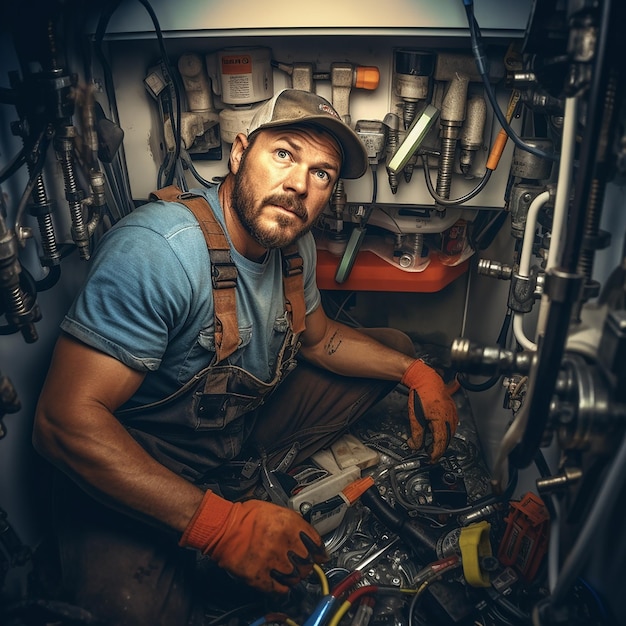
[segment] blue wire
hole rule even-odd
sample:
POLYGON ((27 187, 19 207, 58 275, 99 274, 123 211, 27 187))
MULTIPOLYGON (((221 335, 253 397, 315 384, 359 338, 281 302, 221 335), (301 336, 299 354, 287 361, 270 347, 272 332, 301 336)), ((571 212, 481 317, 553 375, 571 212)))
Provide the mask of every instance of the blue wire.
POLYGON ((604 605, 603 600, 600 595, 586 580, 581 577, 577 578, 581 584, 586 588, 593 597, 601 614, 604 619, 608 618, 608 613, 604 605))

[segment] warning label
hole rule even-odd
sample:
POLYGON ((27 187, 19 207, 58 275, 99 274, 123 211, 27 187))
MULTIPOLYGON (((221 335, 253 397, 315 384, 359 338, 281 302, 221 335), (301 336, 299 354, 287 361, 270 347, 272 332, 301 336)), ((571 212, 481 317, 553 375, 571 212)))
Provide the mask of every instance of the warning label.
POLYGON ((252 60, 250 55, 246 54, 240 54, 238 55, 233 55, 223 56, 221 62, 222 75, 231 75, 252 74, 252 60))

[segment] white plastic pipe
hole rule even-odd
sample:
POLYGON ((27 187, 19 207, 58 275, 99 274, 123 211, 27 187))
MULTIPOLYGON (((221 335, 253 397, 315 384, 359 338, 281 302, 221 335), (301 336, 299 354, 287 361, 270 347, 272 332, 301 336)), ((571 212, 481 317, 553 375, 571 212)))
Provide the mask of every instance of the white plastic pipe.
POLYGON ((522 247, 519 264, 518 274, 522 277, 527 278, 530 273, 530 269, 537 219, 540 209, 546 204, 549 199, 550 195, 549 191, 544 191, 535 198, 530 205, 528 211, 525 228, 522 247))
POLYGON ((520 313, 515 313, 513 319, 513 329, 514 335, 516 339, 523 349, 529 351, 536 351, 537 346, 534 342, 527 337, 523 327, 524 314, 520 313))
MULTIPOLYGON (((518 271, 518 275, 523 278, 529 278, 530 272, 531 260, 538 214, 542 207, 546 204, 550 197, 549 191, 544 191, 533 200, 529 207, 526 222, 518 271)), ((513 319, 513 329, 514 335, 519 344, 526 350, 536 351, 536 344, 526 336, 523 327, 523 314, 515 313, 513 319)))
MULTIPOLYGON (((553 220, 550 241, 550 245, 546 262, 546 271, 558 265, 561 261, 565 231, 567 222, 575 153, 576 133, 578 117, 578 100, 574 97, 566 98, 560 160, 553 220)), ((544 331, 549 306, 549 298, 544 294, 541 300, 536 330, 535 340, 544 331)))

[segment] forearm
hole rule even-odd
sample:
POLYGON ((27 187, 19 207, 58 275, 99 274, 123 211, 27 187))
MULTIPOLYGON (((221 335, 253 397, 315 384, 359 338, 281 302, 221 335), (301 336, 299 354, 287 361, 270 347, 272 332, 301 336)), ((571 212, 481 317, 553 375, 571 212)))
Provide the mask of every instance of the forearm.
POLYGON ((93 497, 106 504, 129 515, 182 532, 202 499, 203 492, 187 481, 177 476, 155 460, 134 440, 116 418, 105 409, 93 407, 83 409, 80 420, 67 419, 61 428, 57 420, 43 405, 38 411, 33 438, 35 446, 39 452, 72 478, 93 497), (69 428, 66 422, 82 424, 80 429, 69 428))
POLYGON ((329 319, 323 339, 311 345, 303 343, 302 356, 312 363, 338 374, 352 376, 400 381, 406 370, 415 359, 406 354, 390 348, 364 333, 329 319))
POLYGON ((36 448, 54 464, 70 476, 95 498, 134 517, 140 517, 158 525, 163 525, 178 531, 183 530, 202 499, 202 492, 189 482, 177 476, 155 460, 134 440, 114 416, 105 409, 92 407, 81 411, 81 429, 59 427, 53 415, 46 415, 45 409, 40 409, 36 422, 34 441, 36 448))
POLYGON ((133 395, 144 379, 144 373, 133 370, 114 359, 64 334, 57 343, 49 372, 40 397, 34 421, 33 442, 38 451, 71 477, 93 496, 110 506, 130 514, 179 531, 183 530, 202 499, 202 492, 185 480, 177 476, 155 460, 137 443, 114 415, 114 411, 133 395))

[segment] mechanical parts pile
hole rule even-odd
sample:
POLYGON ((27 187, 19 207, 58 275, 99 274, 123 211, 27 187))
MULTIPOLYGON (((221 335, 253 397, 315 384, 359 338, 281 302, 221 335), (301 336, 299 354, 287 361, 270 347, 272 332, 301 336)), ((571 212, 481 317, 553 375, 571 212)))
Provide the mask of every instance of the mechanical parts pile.
POLYGON ((296 588, 283 600, 241 603, 241 588, 233 607, 208 607, 209 614, 218 622, 224 615, 243 623, 294 623, 317 626, 350 622, 355 625, 408 623, 473 624, 530 623, 532 607, 548 594, 546 565, 549 513, 540 498, 531 492, 513 500, 514 479, 504 495, 494 498, 465 393, 455 394, 461 424, 445 455, 433 465, 425 454, 412 451, 407 444, 406 397, 399 388, 370 413, 353 431, 330 448, 314 455, 307 463, 290 469, 285 475, 273 472, 264 482, 268 497, 300 511, 322 534, 330 560, 296 588), (236 619, 230 611, 239 612, 236 619))

